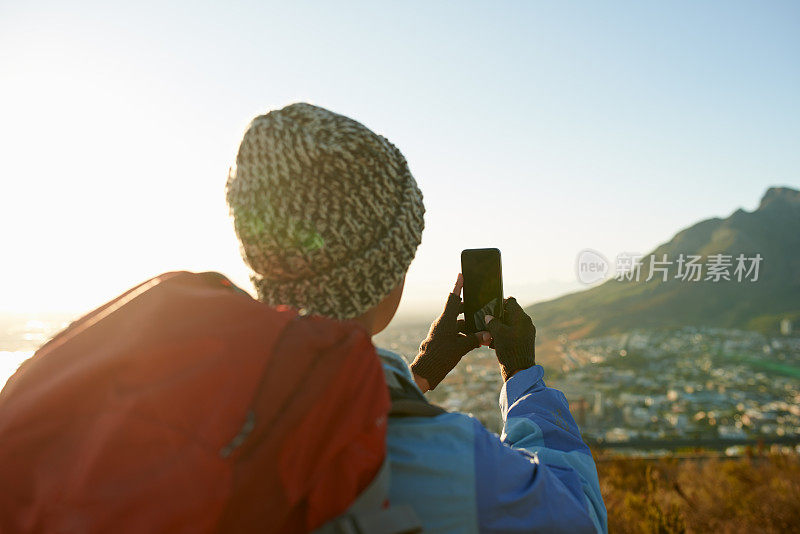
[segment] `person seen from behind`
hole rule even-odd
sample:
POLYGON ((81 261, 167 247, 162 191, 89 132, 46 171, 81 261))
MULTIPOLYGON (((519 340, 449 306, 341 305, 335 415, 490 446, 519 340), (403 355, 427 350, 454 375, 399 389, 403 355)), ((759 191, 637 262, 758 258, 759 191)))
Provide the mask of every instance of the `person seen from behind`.
MULTIPOLYGON (((373 336, 389 325, 401 300, 406 274, 421 241, 424 219, 423 197, 402 154, 392 143, 354 120, 308 103, 297 103, 255 118, 246 130, 227 181, 226 194, 241 249, 259 300, 270 305, 286 305, 335 319, 356 321, 373 336)), ((391 504, 409 505, 421 520, 425 532, 607 532, 606 509, 601 496, 595 464, 561 392, 545 385, 543 368, 535 362, 535 325, 513 297, 505 299, 503 319, 487 317, 487 331, 464 335, 460 329, 462 279, 460 275, 410 367, 400 355, 380 347, 376 348, 387 376, 412 386, 420 394, 436 388, 467 353, 484 344, 493 346, 504 382, 499 400, 504 426, 499 437, 469 415, 444 411, 434 417, 390 417, 387 431, 391 504)))

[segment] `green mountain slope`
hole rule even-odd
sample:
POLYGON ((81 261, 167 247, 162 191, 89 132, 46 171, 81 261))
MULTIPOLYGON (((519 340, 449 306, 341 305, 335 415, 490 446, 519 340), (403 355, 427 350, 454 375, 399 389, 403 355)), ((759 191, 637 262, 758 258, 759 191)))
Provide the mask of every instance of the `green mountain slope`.
MULTIPOLYGON (((769 188, 756 211, 748 212, 740 209, 725 219, 714 218, 700 222, 680 232, 643 258, 640 282, 611 279, 594 288, 530 306, 527 310, 534 318, 541 335, 551 339, 562 334, 572 338, 623 332, 636 328, 653 328, 687 326, 708 326, 757 330, 766 333, 778 333, 781 318, 792 319, 796 330, 800 325, 800 191, 787 188, 769 188), (710 254, 732 254, 734 267, 728 272, 733 275, 737 255, 743 254, 747 257, 762 256, 758 281, 718 281, 689 282, 674 278, 678 266, 670 266, 670 279, 665 282, 658 275, 649 282, 644 282, 650 270, 650 255, 655 254, 657 261, 666 253, 668 260, 676 261, 680 255, 702 255, 704 264, 710 254)), ((704 265, 703 278, 707 275, 704 265)))

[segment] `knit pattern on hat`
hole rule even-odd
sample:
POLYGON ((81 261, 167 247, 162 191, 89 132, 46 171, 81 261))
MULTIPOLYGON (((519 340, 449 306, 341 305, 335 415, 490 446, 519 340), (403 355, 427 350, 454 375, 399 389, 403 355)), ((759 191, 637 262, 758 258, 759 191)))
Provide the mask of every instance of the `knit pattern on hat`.
POLYGON ((235 164, 229 173, 226 194, 243 258, 252 270, 251 278, 260 300, 271 305, 284 304, 341 320, 356 317, 381 301, 400 283, 415 255, 424 226, 424 208, 422 195, 401 152, 387 140, 354 120, 310 104, 297 103, 255 118, 247 128, 240 145, 235 164))

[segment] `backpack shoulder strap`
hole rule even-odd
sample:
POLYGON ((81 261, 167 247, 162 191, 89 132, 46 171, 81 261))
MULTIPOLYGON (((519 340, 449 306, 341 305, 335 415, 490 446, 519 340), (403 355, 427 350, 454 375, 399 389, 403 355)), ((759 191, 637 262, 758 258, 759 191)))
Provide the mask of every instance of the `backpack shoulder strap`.
MULTIPOLYGON (((409 505, 390 505, 385 508, 389 491, 390 471, 388 456, 378 473, 368 487, 362 492, 345 513, 315 530, 313 534, 410 534, 422 532, 422 526, 418 516, 409 505)), ((391 406, 389 417, 433 417, 446 413, 445 409, 430 403, 405 374, 398 370, 393 370, 394 366, 391 362, 383 366, 385 379, 390 392, 391 406)))
POLYGON ((314 531, 313 534, 412 534, 422 532, 421 522, 412 508, 406 505, 392 506, 385 507, 389 490, 390 476, 389 462, 387 457, 383 463, 378 473, 370 484, 356 499, 346 513, 330 521, 314 531))

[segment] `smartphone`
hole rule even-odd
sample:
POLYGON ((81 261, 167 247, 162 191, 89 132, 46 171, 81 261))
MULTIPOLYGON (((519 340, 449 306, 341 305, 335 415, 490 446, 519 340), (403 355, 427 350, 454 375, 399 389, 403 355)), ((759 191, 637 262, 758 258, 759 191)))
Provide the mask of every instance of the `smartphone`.
POLYGON ((463 292, 464 310, 466 329, 469 333, 485 330, 486 325, 484 316, 488 314, 498 318, 502 318, 503 312, 503 300, 501 258, 499 248, 485 248, 483 249, 464 249, 461 254, 461 267, 464 281, 463 292))

